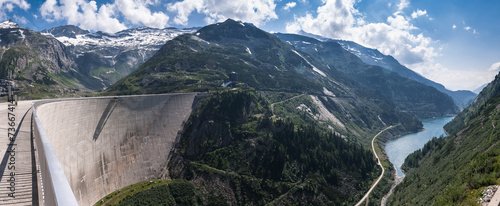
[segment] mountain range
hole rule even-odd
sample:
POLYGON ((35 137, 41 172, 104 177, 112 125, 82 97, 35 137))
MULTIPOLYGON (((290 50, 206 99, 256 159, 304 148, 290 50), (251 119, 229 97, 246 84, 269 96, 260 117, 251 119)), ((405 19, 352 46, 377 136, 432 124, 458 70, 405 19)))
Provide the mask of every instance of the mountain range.
POLYGON ((405 66, 401 64, 392 56, 383 54, 376 49, 368 48, 361 45, 353 41, 330 39, 315 35, 302 31, 298 33, 303 36, 307 36, 325 42, 331 41, 339 43, 344 49, 357 56, 366 64, 379 66, 383 68, 396 73, 403 77, 419 82, 426 85, 431 86, 444 93, 450 96, 458 107, 462 109, 470 105, 477 95, 473 92, 467 90, 463 90, 453 91, 447 89, 442 85, 426 78, 415 72, 409 69, 405 66))
POLYGON ((134 70, 148 59, 162 46, 168 41, 181 34, 195 32, 196 28, 183 29, 171 28, 160 29, 145 27, 124 30, 113 34, 101 32, 91 33, 78 27, 70 25, 67 25, 41 31, 42 34, 50 37, 54 37, 64 44, 71 52, 76 57, 75 60, 81 73, 89 77, 99 79, 102 83, 102 88, 108 87, 134 70))
POLYGON ((72 25, 58 27, 38 32, 20 26, 11 20, 0 23, 1 56, 0 61, 0 75, 7 77, 8 71, 13 71, 14 89, 21 98, 40 98, 82 95, 86 91, 96 91, 106 88, 118 80, 124 77, 134 70, 151 56, 167 41, 182 33, 195 31, 195 29, 178 29, 174 28, 156 29, 145 27, 125 30, 114 34, 109 34, 101 32, 92 33, 72 25))
MULTIPOLYGON (((330 113, 330 126, 354 131, 359 134, 368 131, 363 128, 386 124, 377 117, 381 115, 386 123, 397 121, 400 117, 394 116, 394 112, 404 115, 393 107, 391 102, 383 96, 377 96, 372 89, 366 87, 351 79, 341 72, 333 69, 328 69, 324 64, 284 42, 275 36, 261 30, 250 24, 228 20, 225 22, 207 26, 192 34, 183 34, 166 43, 155 55, 128 76, 122 79, 105 91, 107 95, 200 91, 216 90, 224 82, 229 80, 228 74, 233 71, 237 73, 239 82, 244 86, 271 93, 286 92, 304 95, 308 101, 304 106, 311 107, 324 107, 325 103, 331 107, 324 112, 330 113), (343 123, 354 121, 365 126, 359 127, 351 127, 343 123)), ((409 126, 410 131, 419 127, 409 126)))
POLYGON ((12 72, 14 81, 14 89, 18 91, 19 96, 37 97, 40 98, 49 95, 57 96, 62 93, 76 93, 76 91, 86 89, 97 89, 99 84, 96 79, 88 78, 83 75, 78 71, 74 56, 66 46, 54 38, 49 38, 37 32, 23 28, 11 21, 7 21, 0 25, 0 52, 1 56, 0 63, 0 75, 6 77, 9 72, 12 72))
MULTIPOLYGON (((351 204, 358 200, 369 188, 374 177, 381 172, 369 150, 372 136, 383 129, 395 125, 381 140, 423 129, 419 119, 458 113, 457 101, 437 88, 421 82, 426 79, 406 76, 417 75, 387 55, 382 65, 372 65, 338 41, 324 41, 300 35, 288 34, 270 34, 250 24, 229 19, 224 22, 209 25, 202 28, 182 29, 171 28, 155 29, 144 27, 126 30, 111 34, 100 32, 92 33, 74 26, 64 26, 38 32, 20 27, 11 21, 0 24, 1 44, 0 75, 5 76, 12 70, 16 83, 15 88, 29 98, 57 97, 65 93, 80 95, 78 91, 100 91, 98 95, 119 95, 180 92, 204 92, 206 96, 198 102, 183 131, 172 162, 168 169, 169 178, 187 180, 190 184, 202 189, 198 195, 204 202, 213 197, 222 198, 229 204, 255 204, 272 201, 281 204, 302 200, 304 204, 351 204), (385 68, 396 63, 401 67, 385 68)), ((383 189, 374 192, 371 199, 379 202, 392 183, 387 180, 381 183, 383 189)), ((376 57, 373 50, 355 51, 376 57)), ((393 170, 387 160, 383 160, 386 170, 393 170)))
POLYGON ((370 65, 365 63, 357 56, 344 49, 339 43, 332 41, 320 41, 316 39, 299 35, 291 34, 281 34, 274 34, 282 40, 292 45, 296 48, 311 55, 327 65, 328 68, 338 70, 361 83, 365 86, 376 89, 381 94, 393 101, 400 110, 411 112, 421 118, 428 118, 458 113, 458 108, 454 108, 453 100, 447 95, 434 88, 408 78, 403 77, 391 70, 378 66, 370 65))
MULTIPOLYGON (((72 88, 81 89, 89 89, 94 90, 100 88, 107 88, 120 79, 128 75, 158 51, 160 47, 168 41, 181 34, 188 33, 192 33, 200 28, 177 29, 173 28, 158 29, 145 27, 124 30, 113 34, 110 34, 101 32, 91 33, 76 26, 69 25, 52 28, 48 30, 44 30, 40 33, 48 37, 54 37, 65 46, 65 54, 72 63, 71 68, 79 73, 76 83, 72 83, 72 88), (95 81, 99 81, 102 83, 96 85, 95 81), (92 82, 90 85, 84 82, 92 82)), ((366 64, 379 66, 386 70, 395 72, 401 76, 431 86, 452 97, 456 105, 462 108, 468 104, 475 97, 474 93, 467 91, 456 91, 454 92, 447 90, 441 85, 424 78, 416 73, 401 65, 393 57, 381 54, 378 50, 366 48, 354 42, 346 41, 325 39, 314 35, 315 38, 322 39, 322 42, 330 41, 334 41, 340 44, 346 50, 357 56, 366 64)), ((444 115, 436 113, 435 114, 421 115, 421 117, 426 117, 444 115)), ((421 106, 421 110, 426 110, 425 106, 421 106)), ((301 34, 308 36, 314 36, 306 33, 301 34)), ((452 108, 448 113, 455 113, 452 108)), ((17 25, 10 20, 10 24, 17 25)), ((398 96, 394 94, 391 96, 398 96)))
POLYGON ((363 146, 368 144, 373 133, 391 125, 398 125, 390 134, 397 135, 422 129, 422 125, 413 114, 399 110, 390 99, 338 70, 329 67, 318 59, 282 41, 276 36, 261 30, 253 25, 232 20, 206 26, 191 34, 183 34, 167 42, 159 51, 136 70, 107 89, 103 94, 110 95, 198 91, 208 93, 208 97, 201 101, 187 122, 169 169, 170 178, 188 180, 203 193, 200 198, 204 199, 212 195, 230 204, 257 204, 271 202, 278 204, 301 201, 305 204, 353 204, 369 187, 373 174, 379 171, 368 154, 351 146, 341 149, 341 142, 360 142, 363 146), (232 71, 238 74, 238 83, 232 85, 233 89, 222 88, 221 84, 230 80, 229 75, 232 71), (320 134, 335 135, 328 137, 320 134))

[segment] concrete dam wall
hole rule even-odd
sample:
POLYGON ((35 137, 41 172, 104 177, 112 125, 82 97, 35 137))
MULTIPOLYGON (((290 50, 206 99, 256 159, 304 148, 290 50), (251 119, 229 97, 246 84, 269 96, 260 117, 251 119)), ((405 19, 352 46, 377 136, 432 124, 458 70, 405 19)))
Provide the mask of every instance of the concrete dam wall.
POLYGON ((179 132, 192 111, 192 105, 197 94, 191 93, 187 94, 175 94, 94 98, 67 100, 48 102, 36 105, 36 114, 55 152, 66 177, 79 205, 91 205, 109 193, 131 184, 158 177, 165 171, 172 150, 179 132))

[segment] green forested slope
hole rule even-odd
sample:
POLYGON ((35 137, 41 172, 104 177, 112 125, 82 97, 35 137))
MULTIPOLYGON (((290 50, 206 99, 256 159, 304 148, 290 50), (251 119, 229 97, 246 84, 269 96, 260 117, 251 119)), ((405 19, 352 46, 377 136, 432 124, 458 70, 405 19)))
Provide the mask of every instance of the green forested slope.
POLYGON ((463 128, 467 126, 471 119, 475 118, 481 113, 480 109, 482 109, 489 100, 499 95, 500 93, 500 75, 495 76, 495 80, 490 83, 482 90, 474 101, 473 104, 468 107, 449 123, 443 128, 451 134, 455 134, 463 128))
POLYGON ((445 127, 453 132, 451 136, 439 139, 435 139, 425 145, 423 150, 416 151, 406 159, 404 166, 409 170, 405 179, 396 189, 389 201, 389 205, 476 205, 481 195, 481 189, 489 185, 500 184, 500 98, 498 85, 500 81, 499 74, 489 86, 483 90, 474 104, 464 111, 445 127))
POLYGON ((271 112, 264 99, 258 97, 254 92, 227 92, 209 97, 202 102, 198 110, 190 117, 170 167, 171 178, 180 178, 189 180, 207 194, 213 193, 231 204, 256 205, 272 202, 285 205, 291 203, 330 205, 350 204, 357 200, 380 172, 370 151, 356 143, 342 138, 321 127, 315 126, 313 121, 298 125, 288 120, 270 118, 271 112))
MULTIPOLYGON (((159 187, 147 187, 137 192, 122 195, 121 200, 115 202, 120 205, 149 204, 173 205, 188 201, 190 205, 331 205, 352 205, 361 198, 381 172, 371 151, 362 145, 356 135, 337 131, 333 133, 329 125, 316 120, 310 113, 302 113, 295 108, 289 109, 280 102, 295 101, 286 105, 291 105, 302 102, 309 97, 300 96, 293 99, 289 97, 250 89, 237 89, 215 92, 207 95, 201 99, 186 124, 164 177, 179 181, 189 189, 191 196, 178 201, 175 192, 180 188, 172 189, 171 185, 159 187), (273 113, 269 101, 276 102, 273 113), (277 115, 290 117, 285 119, 281 118, 277 115)), ((401 121, 397 118, 408 117, 403 124, 418 125, 418 121, 412 116, 397 116, 402 114, 388 112, 384 115, 394 115, 394 123, 401 121)), ((376 197, 372 196, 372 204, 386 192, 376 191, 376 197)), ((102 199, 107 200, 114 196, 119 196, 120 192, 115 192, 102 199)), ((404 127, 399 127, 399 132, 405 132, 404 127)), ((368 114, 376 111, 366 110, 368 114)), ((364 120, 368 123, 375 124, 369 120, 364 120)), ((385 182, 389 187, 391 182, 385 182)))

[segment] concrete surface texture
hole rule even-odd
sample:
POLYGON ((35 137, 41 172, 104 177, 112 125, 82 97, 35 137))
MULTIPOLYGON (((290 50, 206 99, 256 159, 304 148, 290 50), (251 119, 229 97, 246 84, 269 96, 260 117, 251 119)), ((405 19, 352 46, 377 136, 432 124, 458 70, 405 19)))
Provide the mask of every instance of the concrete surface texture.
POLYGON ((37 115, 51 142, 79 205, 92 205, 101 198, 113 191, 131 184, 150 179, 159 177, 165 170, 176 139, 184 121, 189 117, 196 94, 167 94, 159 95, 92 98, 50 102, 39 105, 36 109, 37 115))

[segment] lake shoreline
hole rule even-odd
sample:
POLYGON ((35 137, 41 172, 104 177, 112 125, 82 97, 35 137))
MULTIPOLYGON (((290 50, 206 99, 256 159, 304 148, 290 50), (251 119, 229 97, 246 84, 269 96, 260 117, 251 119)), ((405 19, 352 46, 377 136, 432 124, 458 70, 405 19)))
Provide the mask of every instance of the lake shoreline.
POLYGON ((404 176, 404 172, 400 168, 404 161, 407 156, 417 150, 420 149, 429 141, 434 137, 446 136, 447 134, 443 129, 444 125, 453 119, 453 117, 446 116, 442 117, 425 119, 421 120, 422 121, 424 130, 418 132, 402 135, 396 138, 391 138, 385 143, 384 148, 386 154, 390 162, 396 167, 397 171, 396 175, 400 177, 404 176))
POLYGON ((424 128, 423 129, 413 133, 407 133, 399 135, 388 135, 384 141, 381 141, 381 145, 386 156, 390 163, 393 165, 394 169, 392 172, 393 182, 389 191, 381 200, 381 204, 385 206, 385 203, 392 193, 393 189, 400 183, 404 180, 405 174, 400 167, 399 164, 402 164, 408 155, 421 148, 429 141, 435 136, 438 137, 444 134, 449 135, 444 129, 444 125, 453 119, 453 117, 446 116, 442 117, 421 120, 423 124, 424 128), (403 174, 400 176, 398 176, 398 169, 403 174), (394 141, 398 141, 400 145, 397 144, 391 145, 395 143, 394 141), (405 151, 403 152, 395 152, 396 150, 405 151), (410 145, 412 147, 403 147, 410 145), (388 152, 388 144, 390 148, 388 152), (394 157, 395 154, 397 158, 394 157), (400 156, 404 156, 403 158, 400 156))

